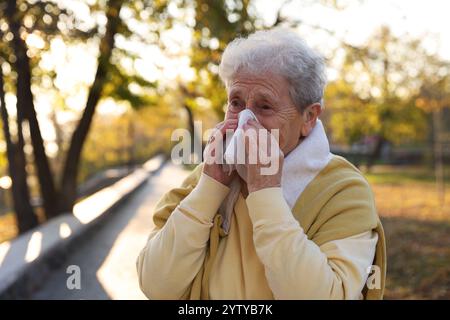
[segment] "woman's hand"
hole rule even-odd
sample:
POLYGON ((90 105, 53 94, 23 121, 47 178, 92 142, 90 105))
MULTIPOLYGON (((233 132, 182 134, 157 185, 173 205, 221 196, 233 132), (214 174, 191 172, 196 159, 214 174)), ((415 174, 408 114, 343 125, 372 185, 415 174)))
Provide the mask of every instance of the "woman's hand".
POLYGON ((244 131, 254 130, 256 135, 246 134, 247 140, 245 144, 246 156, 246 176, 247 188, 249 193, 257 191, 266 188, 281 186, 281 178, 284 155, 279 146, 274 136, 259 123, 254 120, 249 120, 243 127, 244 131), (264 161, 260 156, 260 151, 261 143, 260 139, 266 139, 266 153, 264 161), (256 163, 251 164, 249 160, 251 160, 256 158, 256 163), (256 151, 257 155, 250 155, 256 151))
POLYGON ((216 152, 220 152, 220 157, 222 157, 225 150, 223 150, 224 146, 223 143, 225 139, 226 130, 235 130, 238 124, 238 120, 236 116, 230 116, 229 118, 222 122, 217 125, 207 144, 205 148, 205 160, 203 170, 203 172, 217 181, 223 184, 228 186, 231 182, 235 176, 236 172, 234 171, 230 174, 224 170, 224 166, 221 160, 219 164, 216 156, 216 152))

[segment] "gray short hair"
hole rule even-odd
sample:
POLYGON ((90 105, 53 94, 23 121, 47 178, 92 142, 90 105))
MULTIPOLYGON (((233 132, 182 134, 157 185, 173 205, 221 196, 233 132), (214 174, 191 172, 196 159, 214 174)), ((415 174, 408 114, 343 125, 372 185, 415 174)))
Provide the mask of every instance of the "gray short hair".
POLYGON ((244 70, 251 73, 272 72, 279 74, 287 79, 290 84, 290 94, 292 99, 301 112, 308 106, 314 103, 320 103, 323 109, 323 96, 326 83, 325 66, 323 57, 308 46, 299 35, 289 29, 279 28, 263 31, 258 31, 250 35, 246 38, 237 38, 228 44, 223 54, 219 69, 219 74, 226 87, 238 71, 244 70))

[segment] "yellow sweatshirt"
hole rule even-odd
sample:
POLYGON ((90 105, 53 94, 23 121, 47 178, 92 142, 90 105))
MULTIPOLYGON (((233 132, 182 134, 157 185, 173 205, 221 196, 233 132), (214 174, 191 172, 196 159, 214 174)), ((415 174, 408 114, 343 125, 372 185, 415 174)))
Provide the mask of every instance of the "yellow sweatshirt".
POLYGON ((344 299, 381 298, 384 289, 385 263, 384 235, 375 210, 373 198, 369 185, 357 169, 342 157, 334 156, 330 163, 311 181, 291 211, 284 198, 281 188, 268 188, 251 193, 245 200, 241 194, 235 206, 228 235, 217 233, 220 222, 218 209, 230 189, 201 172, 201 165, 184 181, 181 187, 169 191, 158 204, 154 215, 155 227, 138 258, 137 267, 141 289, 149 299, 186 299, 190 298, 229 299, 344 299), (381 270, 381 289, 367 291, 365 285, 374 257, 381 270))

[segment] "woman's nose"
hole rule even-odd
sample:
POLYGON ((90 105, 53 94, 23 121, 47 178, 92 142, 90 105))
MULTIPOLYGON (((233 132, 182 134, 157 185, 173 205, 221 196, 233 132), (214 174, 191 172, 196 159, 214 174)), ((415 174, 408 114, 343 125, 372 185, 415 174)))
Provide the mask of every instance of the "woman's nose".
POLYGON ((242 108, 241 112, 245 110, 249 110, 253 112, 255 111, 253 107, 249 104, 248 103, 242 108))
POLYGON ((258 120, 255 114, 249 109, 245 109, 239 113, 239 126, 242 127, 248 120, 252 119, 258 121, 258 120))

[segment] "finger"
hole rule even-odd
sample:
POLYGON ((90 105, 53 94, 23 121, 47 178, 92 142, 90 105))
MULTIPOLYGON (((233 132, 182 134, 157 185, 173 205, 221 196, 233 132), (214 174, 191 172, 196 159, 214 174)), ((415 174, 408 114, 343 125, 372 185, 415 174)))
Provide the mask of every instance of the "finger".
POLYGON ((228 109, 225 115, 225 120, 230 119, 238 119, 239 115, 239 113, 235 112, 230 112, 228 109))
POLYGON ((258 121, 251 119, 250 119, 244 124, 244 128, 246 125, 247 129, 252 128, 258 132, 260 129, 264 129, 265 131, 265 127, 261 125, 258 121))
POLYGON ((259 122, 253 119, 250 119, 246 122, 250 125, 258 129, 265 129, 259 122))
POLYGON ((244 124, 242 128, 245 132, 246 131, 250 129, 255 129, 255 127, 251 124, 248 122, 244 123, 244 124))
POLYGON ((233 130, 237 127, 238 121, 233 119, 229 119, 231 120, 226 120, 219 123, 213 128, 215 129, 213 132, 212 136, 218 137, 217 136, 221 135, 223 136, 227 129, 233 129, 233 130))
MULTIPOLYGON (((209 139, 207 145, 209 147, 210 155, 212 156, 216 156, 217 152, 217 148, 223 148, 224 137, 227 131, 232 129, 234 130, 237 126, 237 120, 233 119, 229 120, 227 120, 217 125, 215 129, 209 139)), ((219 155, 223 153, 223 150, 219 150, 219 155)))
POLYGON ((225 133, 227 129, 236 129, 238 124, 238 120, 236 119, 227 119, 220 128, 219 130, 220 130, 222 134, 226 134, 225 133))
MULTIPOLYGON (((255 124, 250 122, 248 122, 244 124, 243 127, 242 126, 244 132, 249 132, 248 134, 252 136, 255 134, 255 135, 259 135, 258 134, 260 128, 255 126, 255 124), (251 132, 252 131, 254 132, 251 132)), ((261 128, 264 129, 264 127, 261 128)))
POLYGON ((219 123, 215 125, 215 128, 219 129, 225 122, 226 121, 223 121, 219 122, 219 123))

